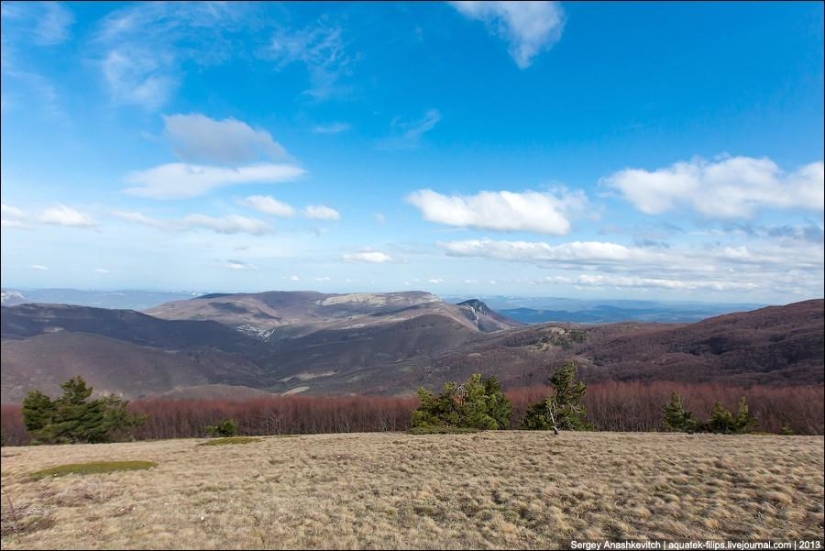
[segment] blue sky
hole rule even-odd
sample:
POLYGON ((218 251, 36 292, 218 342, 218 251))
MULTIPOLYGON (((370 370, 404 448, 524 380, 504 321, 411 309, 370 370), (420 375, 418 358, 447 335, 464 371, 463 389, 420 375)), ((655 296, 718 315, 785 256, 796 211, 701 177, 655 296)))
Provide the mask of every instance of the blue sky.
POLYGON ((2 286, 242 291, 313 289, 326 292, 427 290, 437 294, 551 296, 785 303, 823 295, 823 3, 559 3, 547 2, 361 3, 2 3, 2 286))

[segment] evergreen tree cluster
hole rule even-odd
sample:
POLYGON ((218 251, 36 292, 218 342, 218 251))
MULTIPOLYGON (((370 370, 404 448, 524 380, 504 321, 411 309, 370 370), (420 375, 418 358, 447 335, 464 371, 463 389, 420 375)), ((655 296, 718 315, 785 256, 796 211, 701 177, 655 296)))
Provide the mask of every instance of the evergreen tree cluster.
POLYGON ((482 380, 481 374, 473 374, 465 384, 450 382, 445 384, 441 393, 437 396, 420 387, 418 394, 422 405, 413 413, 412 427, 438 427, 488 429, 493 430, 507 428, 511 412, 511 402, 503 393, 499 381, 492 376, 482 380))
POLYGON ((744 396, 740 399, 738 410, 735 416, 720 403, 716 401, 710 418, 706 420, 697 419, 692 413, 684 408, 680 396, 674 392, 671 396, 670 402, 663 407, 664 416, 662 422, 663 430, 671 432, 684 432, 693 433, 700 432, 730 434, 746 434, 752 432, 757 427, 757 421, 750 412, 744 396))
MULTIPOLYGON (((450 382, 445 384, 441 393, 436 396, 422 388, 417 391, 421 404, 413 414, 412 429, 420 428, 433 429, 437 428, 495 430, 508 428, 512 409, 510 400, 504 395, 499 381, 492 376, 482 380, 481 374, 473 374, 465 384, 450 382)), ((539 430, 591 430, 592 426, 586 421, 586 411, 581 402, 586 392, 586 384, 576 380, 577 368, 575 363, 571 362, 554 372, 549 381, 556 392, 546 399, 530 406, 520 425, 522 429, 539 430)))
POLYGON ((62 384, 63 396, 55 400, 37 390, 28 393, 22 404, 22 415, 27 430, 31 435, 34 443, 52 444, 73 443, 96 443, 116 441, 127 437, 130 430, 145 423, 146 417, 127 412, 127 401, 115 396, 107 396, 90 401, 93 388, 88 386, 82 377, 77 376, 62 384))

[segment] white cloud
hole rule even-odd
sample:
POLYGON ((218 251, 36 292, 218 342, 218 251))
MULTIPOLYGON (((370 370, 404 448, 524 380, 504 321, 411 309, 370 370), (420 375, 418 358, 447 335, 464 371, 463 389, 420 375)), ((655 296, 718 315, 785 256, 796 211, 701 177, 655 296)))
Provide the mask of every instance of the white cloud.
POLYGON ((444 282, 444 280, 440 278, 432 278, 427 281, 431 284, 439 284, 444 282))
POLYGON ((245 123, 232 118, 228 118, 220 121, 196 113, 186 115, 180 114, 164 116, 165 134, 172 143, 176 154, 186 162, 198 162, 236 164, 254 161, 262 157, 272 161, 285 160, 287 156, 285 149, 273 139, 269 132, 260 129, 256 130, 245 123))
POLYGON ((654 254, 645 249, 632 249, 619 244, 606 242, 575 242, 553 245, 543 242, 509 241, 484 239, 447 242, 439 242, 439 246, 447 250, 449 254, 457 256, 472 256, 521 261, 624 263, 644 260, 649 258, 654 254))
POLYGON ((0 212, 3 216, 7 216, 11 218, 21 218, 25 216, 25 212, 18 208, 2 203, 0 203, 0 212))
POLYGON ((821 295, 824 261, 822 243, 805 240, 783 241, 770 240, 744 244, 686 243, 669 248, 630 247, 611 242, 572 242, 553 245, 544 242, 498 241, 484 239, 439 243, 449 256, 474 257, 534 264, 542 268, 581 273, 574 277, 549 276, 544 282, 585 287, 718 291, 765 292, 821 295))
POLYGON ((93 271, 96 273, 101 274, 109 274, 110 272, 111 271, 105 268, 97 268, 93 271))
POLYGON ((585 208, 588 200, 582 191, 572 192, 561 190, 557 194, 528 191, 520 193, 505 191, 498 192, 484 191, 472 196, 446 196, 429 189, 415 191, 406 197, 406 201, 420 209, 425 220, 453 226, 504 231, 528 231, 558 235, 568 234, 571 228, 569 217, 585 208))
POLYGON ((618 190, 624 198, 644 213, 653 215, 684 207, 693 209, 710 218, 748 218, 761 209, 804 209, 822 211, 825 200, 825 169, 822 161, 808 164, 789 174, 785 173, 769 158, 740 157, 725 158, 712 163, 698 158, 653 171, 641 169, 625 169, 602 179, 599 184, 618 190))
POLYGON ((208 229, 219 233, 228 234, 244 233, 254 235, 264 235, 272 232, 271 227, 262 220, 235 215, 230 215, 216 218, 197 213, 188 215, 182 219, 162 220, 151 218, 137 212, 113 211, 114 215, 122 219, 155 228, 164 231, 182 231, 192 229, 208 229))
POLYGON ((173 199, 188 198, 203 195, 216 188, 242 184, 267 184, 290 181, 306 173, 304 169, 293 165, 264 163, 231 168, 174 163, 170 163, 145 170, 132 172, 125 178, 126 184, 132 184, 136 187, 125 188, 125 192, 133 195, 158 199, 173 199))
POLYGON ((319 134, 335 134, 347 131, 351 128, 351 125, 347 123, 338 122, 325 125, 318 125, 314 127, 312 131, 319 134))
POLYGON ((323 282, 330 281, 331 279, 331 278, 327 276, 322 276, 324 277, 318 277, 314 278, 316 282, 323 282))
POLYGON ((74 21, 73 13, 57 2, 49 1, 42 2, 2 2, 2 17, 4 21, 3 30, 3 50, 7 48, 6 39, 8 35, 12 35, 12 42, 22 42, 26 45, 33 44, 40 46, 49 46, 59 44, 67 40, 70 35, 70 28, 74 21))
POLYGON ((545 50, 549 50, 561 37, 564 24, 564 13, 559 3, 546 1, 456 1, 450 3, 462 14, 469 18, 483 21, 491 31, 508 42, 508 51, 520 69, 525 69, 531 65, 533 57, 545 50))
POLYGON ((237 201, 241 204, 248 207, 273 216, 286 217, 291 217, 295 215, 295 209, 289 205, 279 201, 269 196, 264 196, 259 195, 255 196, 249 196, 237 201))
POLYGON ((43 223, 57 225, 73 227, 92 227, 96 225, 93 219, 88 215, 61 204, 57 206, 46 210, 38 217, 39 221, 43 223))
POLYGON ((349 262, 383 263, 392 261, 392 257, 387 254, 375 251, 370 252, 352 253, 344 254, 343 257, 344 261, 349 262))
POLYGON ((289 278, 290 281, 296 281, 294 282, 300 281, 300 277, 296 275, 293 275, 289 276, 289 278))
POLYGON ((253 235, 263 235, 271 232, 271 228, 266 222, 237 215, 231 215, 219 218, 215 218, 200 214, 192 214, 184 217, 184 223, 190 228, 203 228, 212 230, 219 233, 229 234, 246 233, 253 235))
POLYGON ((209 2, 182 3, 172 2, 147 2, 134 4, 111 12, 102 19, 90 44, 97 56, 104 79, 115 102, 140 106, 149 111, 156 111, 169 101, 183 79, 185 64, 214 65, 226 61, 239 44, 229 41, 227 35, 245 27, 239 14, 251 8, 243 3, 209 2))
POLYGON ((4 203, 0 203, 0 227, 9 228, 23 228, 27 226, 21 218, 25 218, 26 214, 23 210, 4 203))
POLYGON ((391 125, 395 130, 401 134, 386 139, 379 143, 379 148, 390 149, 411 149, 416 148, 419 144, 423 135, 433 129, 442 118, 440 112, 436 109, 428 109, 424 114, 423 118, 410 121, 402 121, 397 118, 392 121, 391 125))
POLYGON ((374 216, 375 221, 380 224, 385 224, 386 220, 385 216, 381 213, 375 213, 374 216))
POLYGON ((45 46, 59 44, 68 39, 70 28, 74 21, 74 18, 71 12, 56 2, 35 3, 43 8, 46 11, 38 17, 36 26, 34 30, 35 40, 37 44, 45 46))
POLYGON ((304 216, 312 219, 335 220, 340 220, 341 216, 339 212, 329 207, 321 205, 309 205, 304 210, 304 216))
POLYGON ((43 265, 37 264, 33 264, 29 266, 32 269, 40 271, 48 271, 49 269, 48 267, 43 265))
POLYGON ((346 52, 340 28, 329 28, 323 25, 318 25, 313 28, 309 28, 299 31, 280 30, 273 35, 269 52, 276 62, 278 71, 295 62, 303 63, 309 74, 311 85, 304 93, 322 100, 349 90, 346 86, 339 84, 339 79, 350 75, 353 59, 346 52))
POLYGON ((721 281, 717 280, 697 281, 674 279, 652 278, 632 276, 600 275, 583 274, 574 279, 574 284, 581 286, 627 288, 659 288, 671 290, 711 290, 715 291, 752 290, 760 286, 751 282, 721 281))
POLYGON ((154 111, 165 105, 178 86, 177 78, 160 70, 165 57, 153 55, 151 51, 128 46, 124 46, 108 52, 101 63, 102 72, 113 99, 116 103, 138 105, 149 111, 154 111))
POLYGON ((257 266, 238 260, 228 260, 226 263, 226 267, 233 270, 258 270, 257 266))
POLYGON ((129 221, 145 225, 162 230, 176 230, 183 229, 182 225, 173 221, 154 219, 146 216, 139 212, 113 211, 113 214, 119 218, 129 221))

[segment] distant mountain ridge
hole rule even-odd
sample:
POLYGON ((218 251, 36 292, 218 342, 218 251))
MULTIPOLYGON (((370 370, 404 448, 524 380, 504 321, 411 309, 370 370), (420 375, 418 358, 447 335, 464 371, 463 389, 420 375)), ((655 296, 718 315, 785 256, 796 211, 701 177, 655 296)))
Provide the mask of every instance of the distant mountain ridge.
POLYGON ((509 387, 545 383, 550 367, 574 359, 585 381, 614 380, 713 382, 744 384, 800 385, 823 384, 823 299, 720 316, 691 324, 655 324, 635 322, 595 325, 560 323, 519 326, 476 299, 448 305, 429 293, 343 294, 271 292, 253 295, 215 295, 171 303, 164 313, 202 319, 165 319, 134 311, 47 304, 29 304, 0 308, 2 403, 18 403, 31 388, 59 395, 59 384, 74 375, 83 375, 98 391, 120 393, 130 400, 145 396, 248 396, 256 393, 242 387, 273 393, 340 394, 409 394, 420 385, 433 388, 476 372, 496 375, 509 387))
POLYGON ((442 302, 436 295, 424 292, 326 294, 315 292, 273 292, 261 293, 211 294, 183 301, 175 301, 147 310, 147 314, 164 319, 189 320, 213 320, 265 340, 273 338, 303 336, 322 329, 355 329, 398 322, 429 314, 445 316, 471 329, 486 332, 499 331, 523 325, 498 314, 479 301, 470 301, 457 305, 442 302))

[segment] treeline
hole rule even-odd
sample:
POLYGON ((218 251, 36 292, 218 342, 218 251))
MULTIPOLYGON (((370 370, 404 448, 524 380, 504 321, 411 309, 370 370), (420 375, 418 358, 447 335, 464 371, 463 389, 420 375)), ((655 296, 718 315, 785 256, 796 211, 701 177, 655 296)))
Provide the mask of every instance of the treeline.
MULTIPOLYGON (((133 430, 136 439, 163 439, 207 436, 206 427, 215 426, 224 419, 234 419, 238 424, 240 434, 249 435, 402 431, 410 429, 412 413, 420 404, 418 397, 334 396, 285 396, 242 401, 220 400, 139 400, 128 404, 129 412, 148 415, 145 424, 133 430)), ((670 403, 672 392, 679 394, 685 407, 701 418, 711 417, 716 401, 735 412, 742 395, 746 397, 750 411, 759 422, 757 431, 779 433, 787 426, 796 434, 823 434, 825 430, 825 404, 822 387, 741 387, 718 384, 684 384, 668 382, 603 382, 589 384, 582 403, 586 407, 588 420, 596 430, 633 432, 662 430, 663 405, 670 403)), ((30 442, 19 406, 2 405, 0 425, 5 445, 23 445, 30 442)), ((539 385, 504 392, 512 402, 511 428, 515 430, 530 405, 542 400, 551 392, 548 386, 539 385)))

